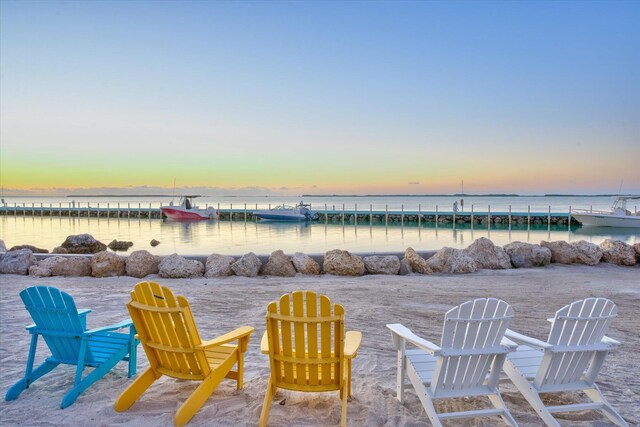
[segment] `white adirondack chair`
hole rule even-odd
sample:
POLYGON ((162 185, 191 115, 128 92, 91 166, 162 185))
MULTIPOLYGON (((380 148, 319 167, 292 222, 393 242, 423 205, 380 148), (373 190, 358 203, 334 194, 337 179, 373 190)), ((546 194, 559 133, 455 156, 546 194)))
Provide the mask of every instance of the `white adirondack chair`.
POLYGON ((547 320, 553 322, 547 343, 509 330, 504 335, 519 344, 518 350, 508 356, 504 368, 507 375, 548 426, 561 426, 552 414, 556 412, 568 412, 586 410, 602 410, 609 420, 619 426, 629 426, 626 422, 607 402, 594 382, 609 351, 617 347, 620 343, 605 336, 609 325, 616 316, 617 309, 614 303, 604 298, 589 298, 577 301, 558 310, 555 317, 547 320), (554 406, 545 406, 538 393, 582 391, 594 402, 554 406))
POLYGON ((507 353, 516 348, 516 344, 504 338, 504 334, 513 315, 513 310, 506 302, 493 298, 482 298, 467 302, 448 311, 445 316, 441 347, 417 336, 402 324, 390 324, 386 326, 392 331, 393 342, 398 354, 397 383, 397 398, 402 403, 405 386, 405 373, 407 374, 433 426, 442 426, 441 420, 457 418, 466 418, 482 416, 500 416, 508 425, 518 426, 504 404, 498 389, 499 376, 507 353), (437 413, 432 400, 465 396, 487 396, 495 408, 483 409, 459 412, 437 413), (405 349, 406 343, 414 345, 418 349, 405 349))

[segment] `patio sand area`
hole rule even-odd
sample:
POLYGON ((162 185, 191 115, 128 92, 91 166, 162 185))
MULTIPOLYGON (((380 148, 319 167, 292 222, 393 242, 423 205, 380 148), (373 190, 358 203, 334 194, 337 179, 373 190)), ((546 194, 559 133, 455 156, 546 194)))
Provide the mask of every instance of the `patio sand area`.
MULTIPOLYGON (((570 266, 554 264, 543 269, 485 270, 465 275, 440 275, 340 277, 328 275, 292 277, 167 279, 151 276, 145 278, 167 286, 190 301, 202 340, 210 339, 243 325, 250 325, 256 328, 245 357, 245 387, 237 392, 233 381, 224 381, 191 420, 189 426, 257 426, 269 375, 269 358, 259 352, 260 339, 265 329, 265 311, 268 303, 293 290, 306 289, 325 294, 346 309, 346 330, 361 330, 364 339, 353 365, 353 395, 348 404, 348 426, 430 426, 429 421, 412 387, 408 387, 404 405, 395 398, 396 356, 386 323, 402 323, 424 338, 439 344, 445 311, 461 303, 477 297, 498 297, 511 304, 516 314, 510 329, 545 340, 549 330, 547 319, 563 306, 576 300, 594 296, 607 297, 617 304, 619 312, 607 335, 621 342, 622 346, 610 354, 597 381, 607 399, 632 426, 640 422, 640 266, 623 267, 607 264, 592 266, 570 266)), ((176 411, 198 384, 164 377, 149 388, 127 412, 117 414, 113 408, 115 400, 131 381, 126 374, 127 364, 123 362, 79 397, 73 405, 63 410, 59 408, 62 397, 73 385, 74 366, 62 365, 36 382, 14 401, 0 403, 0 424, 8 426, 153 426, 172 425, 176 411)), ((3 393, 24 374, 30 339, 25 327, 32 322, 18 295, 23 288, 40 284, 54 286, 71 294, 79 308, 91 308, 87 327, 92 328, 114 323, 128 317, 129 292, 140 279, 125 277, 102 278, 72 277, 38 278, 3 274, 0 278, 0 359, 2 366, 0 389, 3 393)), ((339 425, 341 408, 338 393, 298 393, 279 390, 272 406, 269 426, 314 426, 339 425)), ((506 381, 500 387, 509 410, 521 426, 541 426, 542 421, 510 382, 506 381)), ((587 411, 556 415, 563 426, 602 426, 610 424, 600 412, 587 411)), ((483 397, 438 401, 436 408, 440 411, 472 410, 489 404, 483 397)), ((498 417, 448 421, 446 425, 490 426, 503 424, 498 417)), ((572 403, 586 398, 573 393, 548 396, 548 404, 572 403)), ((141 345, 138 349, 138 375, 149 365, 141 345)), ((40 340, 35 363, 39 363, 50 353, 40 340)))

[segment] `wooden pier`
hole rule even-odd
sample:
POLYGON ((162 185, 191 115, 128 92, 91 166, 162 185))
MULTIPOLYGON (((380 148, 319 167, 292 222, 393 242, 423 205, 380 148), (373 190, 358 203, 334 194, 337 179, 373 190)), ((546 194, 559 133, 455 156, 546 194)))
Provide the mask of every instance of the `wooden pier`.
MULTIPOLYGON (((541 225, 560 225, 579 224, 569 215, 569 209, 566 213, 551 212, 551 207, 545 212, 531 212, 530 207, 527 212, 491 211, 491 207, 486 211, 474 211, 472 206, 471 211, 440 211, 437 206, 434 211, 405 211, 403 207, 400 211, 374 210, 370 207, 364 210, 358 210, 356 204, 354 209, 336 208, 313 209, 318 215, 316 222, 328 224, 381 225, 419 225, 429 223, 438 225, 455 224, 466 224, 541 225)), ((62 203, 45 205, 29 204, 0 205, 0 215, 11 216, 87 218, 148 219, 162 219, 163 215, 160 209, 149 204, 98 204, 69 204, 65 207, 62 203)), ((253 222, 258 220, 253 214, 254 208, 245 206, 241 208, 219 209, 219 220, 253 222)))

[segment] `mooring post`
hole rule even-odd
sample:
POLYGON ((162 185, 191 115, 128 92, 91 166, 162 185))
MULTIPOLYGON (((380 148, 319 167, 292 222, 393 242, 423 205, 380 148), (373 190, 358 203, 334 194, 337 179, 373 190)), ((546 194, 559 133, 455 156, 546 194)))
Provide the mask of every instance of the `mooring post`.
POLYGON ((355 203, 354 212, 355 212, 354 215, 354 221, 356 228, 357 226, 357 203, 355 203))
POLYGON ((491 223, 491 208, 489 204, 488 206, 488 222, 490 226, 491 223))
POLYGON ((325 225, 327 224, 328 220, 328 213, 327 206, 326 202, 324 206, 325 214, 325 225))
POLYGON ((244 207, 244 221, 246 224, 247 216, 247 205, 245 202, 244 207))
POLYGON ((142 218, 141 217, 141 203, 139 203, 138 210, 138 219, 142 218))
POLYGON ((386 204, 385 207, 385 227, 388 226, 388 204, 386 204))
POLYGON ((44 209, 43 207, 43 203, 41 202, 40 210, 41 216, 42 218, 44 209))
POLYGON ((420 228, 421 224, 421 215, 422 217, 421 208, 421 204, 419 204, 418 215, 418 225, 420 228))
POLYGON ((342 224, 344 227, 345 207, 344 202, 342 205, 342 224))
POLYGON ((50 215, 48 216, 52 217, 52 203, 50 203, 50 215))
POLYGON ((512 220, 512 208, 510 204, 509 206, 509 228, 511 228, 512 220))
POLYGON ((472 203, 471 208, 471 223, 473 226, 474 220, 474 206, 472 203))
POLYGON ((436 205, 436 211, 435 215, 436 227, 437 229, 439 216, 438 211, 438 205, 436 205))
POLYGON ((230 222, 232 220, 233 212, 233 205, 234 204, 230 203, 230 209, 229 218, 230 222))
POLYGON ((528 205, 528 213, 527 217, 528 229, 530 228, 530 205, 528 205))
POLYGON ((117 218, 120 218, 120 210, 121 210, 120 206, 120 202, 118 202, 117 207, 117 218))
POLYGON ((590 205, 590 213, 593 213, 592 205, 590 205))
POLYGON ((551 207, 549 204, 548 211, 548 227, 550 227, 551 221, 551 207))
POLYGON ((404 223, 404 206, 405 205, 401 204, 401 227, 403 227, 404 223))
POLYGON ((568 226, 568 230, 570 230, 571 218, 571 214, 572 208, 570 204, 569 208, 568 217, 568 222, 567 220, 568 226))
POLYGON ((370 204, 370 227, 372 227, 372 204, 370 204))
POLYGON ((128 201, 127 208, 127 217, 130 218, 131 211, 130 207, 130 203, 128 201))

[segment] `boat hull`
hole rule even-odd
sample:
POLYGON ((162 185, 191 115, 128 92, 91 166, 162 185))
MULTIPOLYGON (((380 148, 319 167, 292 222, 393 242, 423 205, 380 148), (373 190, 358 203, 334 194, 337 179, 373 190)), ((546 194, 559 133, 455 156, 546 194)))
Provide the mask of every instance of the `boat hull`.
POLYGON ((178 208, 174 208, 162 207, 161 209, 164 215, 171 219, 184 220, 206 220, 211 218, 204 212, 200 213, 195 211, 191 211, 183 210, 178 208))
POLYGON ((577 213, 572 213, 571 216, 581 223, 584 226, 618 227, 629 228, 640 228, 640 216, 616 216, 605 214, 577 213))
POLYGON ((299 214, 287 214, 268 212, 254 212, 254 215, 258 218, 262 220, 285 221, 306 221, 307 217, 303 215, 299 214))

